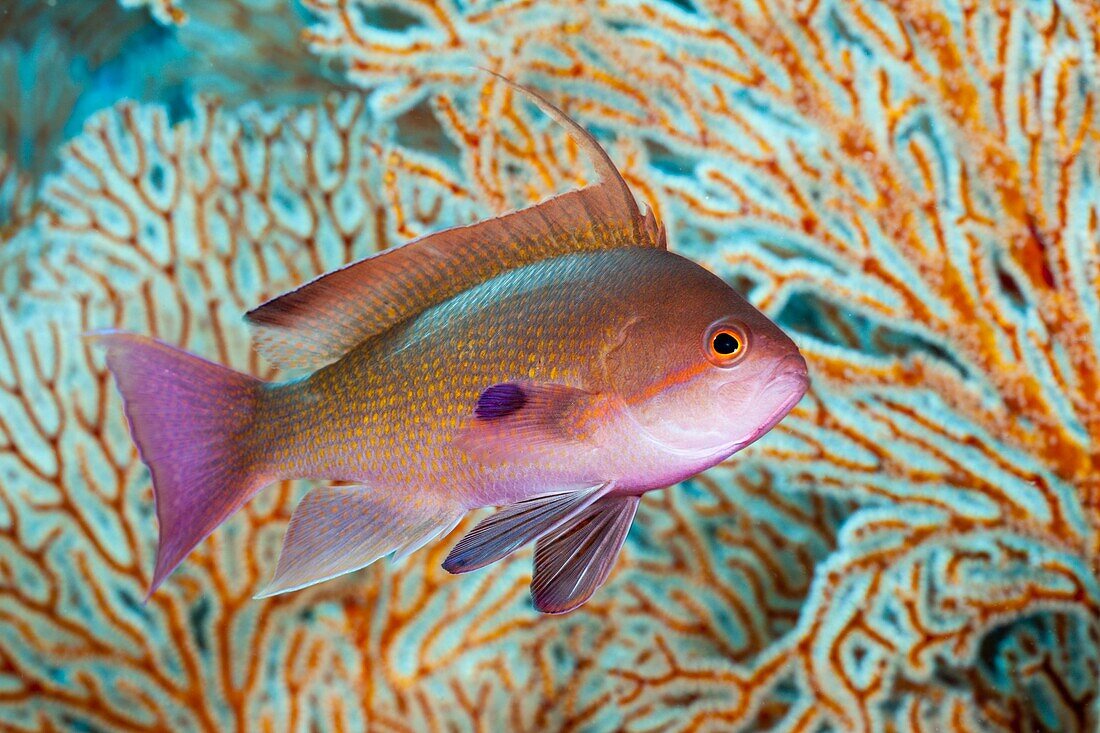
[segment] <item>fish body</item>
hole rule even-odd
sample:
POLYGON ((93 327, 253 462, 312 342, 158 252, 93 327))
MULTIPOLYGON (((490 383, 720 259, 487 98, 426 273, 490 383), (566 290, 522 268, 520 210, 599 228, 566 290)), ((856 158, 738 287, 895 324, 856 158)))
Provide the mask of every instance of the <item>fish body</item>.
POLYGON ((443 232, 335 271, 248 313, 264 353, 283 365, 316 368, 308 377, 267 384, 139 336, 116 332, 97 335, 122 392, 134 439, 153 476, 161 538, 152 589, 157 587, 191 549, 262 487, 285 478, 315 478, 342 482, 312 490, 295 511, 268 595, 296 589, 364 566, 385 554, 405 555, 453 527, 470 509, 504 506, 460 540, 443 566, 454 573, 474 570, 536 540, 534 599, 545 612, 565 612, 583 603, 608 576, 642 493, 674 484, 720 462, 764 434, 792 408, 809 384, 805 362, 788 336, 713 274, 664 248, 664 235, 651 214, 642 215, 614 166, 590 136, 541 97, 527 94, 568 129, 594 160, 601 182, 498 219, 443 232))
POLYGON ((708 468, 754 439, 755 425, 719 444, 692 449, 667 445, 641 425, 615 382, 609 358, 640 321, 668 309, 668 302, 680 297, 679 307, 702 313, 703 326, 744 305, 722 281, 684 258, 661 249, 627 248, 562 256, 507 272, 430 310, 410 322, 352 350, 346 356, 301 381, 271 386, 255 436, 257 451, 270 454, 273 479, 304 477, 357 482, 441 501, 453 501, 466 510, 521 501, 555 489, 612 480, 618 493, 639 493, 665 487, 708 468), (488 385, 513 384, 557 385, 577 392, 568 398, 572 413, 559 432, 532 434, 509 443, 482 445, 471 435, 478 399, 488 385))

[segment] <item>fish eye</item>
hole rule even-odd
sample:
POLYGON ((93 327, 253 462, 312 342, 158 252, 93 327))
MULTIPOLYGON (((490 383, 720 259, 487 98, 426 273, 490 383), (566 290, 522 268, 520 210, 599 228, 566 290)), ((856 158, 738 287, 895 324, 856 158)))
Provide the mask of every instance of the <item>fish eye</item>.
POLYGON ((745 336, 740 330, 724 324, 712 330, 708 336, 707 345, 707 356, 710 361, 718 366, 728 366, 734 363, 746 352, 747 340, 745 336))

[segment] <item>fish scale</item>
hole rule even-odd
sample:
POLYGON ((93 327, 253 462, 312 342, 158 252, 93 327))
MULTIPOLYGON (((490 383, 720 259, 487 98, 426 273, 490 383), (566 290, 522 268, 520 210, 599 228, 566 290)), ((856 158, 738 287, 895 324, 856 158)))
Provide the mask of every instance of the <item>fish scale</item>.
POLYGON ((442 566, 454 574, 475 570, 536 542, 532 598, 539 611, 562 614, 580 605, 606 580, 630 528, 641 494, 674 484, 724 460, 763 435, 792 408, 809 384, 804 361, 787 335, 713 274, 666 249, 664 234, 651 211, 643 215, 610 158, 587 132, 539 95, 515 86, 567 130, 593 163, 599 181, 505 216, 440 232, 341 268, 263 304, 247 314, 261 352, 278 365, 313 369, 310 375, 280 383, 265 383, 147 338, 118 331, 96 334, 123 397, 132 436, 153 478, 160 537, 151 594, 192 549, 263 487, 279 480, 305 478, 341 482, 312 489, 293 512, 273 579, 259 597, 291 591, 364 567, 384 555, 404 556, 450 530, 470 510, 494 504, 502 509, 477 525, 454 546, 442 566))
POLYGON ((345 358, 302 381, 275 388, 270 392, 270 417, 262 417, 257 446, 269 446, 285 460, 273 468, 280 476, 306 476, 364 483, 391 491, 407 490, 458 497, 466 508, 515 500, 522 491, 553 489, 554 477, 547 478, 546 456, 527 462, 470 462, 464 452, 453 447, 453 440, 486 385, 524 379, 596 387, 604 381, 589 353, 607 340, 604 331, 589 326, 619 322, 626 304, 597 292, 602 283, 593 273, 603 272, 606 283, 618 282, 624 267, 638 266, 622 250, 560 258, 510 272, 426 313, 407 326, 358 347, 345 358), (542 486, 521 488, 517 485, 525 475, 541 476, 542 486), (583 275, 587 291, 571 285, 583 275), (586 334, 597 336, 587 349, 582 341, 586 334), (566 306, 578 308, 586 315, 578 319, 566 306))

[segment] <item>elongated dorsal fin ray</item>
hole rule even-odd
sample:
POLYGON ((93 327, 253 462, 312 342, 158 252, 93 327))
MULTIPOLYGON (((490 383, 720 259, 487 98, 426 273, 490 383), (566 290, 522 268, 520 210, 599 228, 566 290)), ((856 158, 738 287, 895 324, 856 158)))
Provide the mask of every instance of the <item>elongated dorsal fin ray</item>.
POLYGON ((597 141, 562 111, 532 91, 506 80, 568 130, 590 157, 600 180, 593 184, 552 197, 533 206, 473 224, 440 231, 337 269, 255 308, 244 317, 254 328, 256 347, 269 360, 283 367, 315 369, 337 360, 358 345, 440 303, 503 272, 567 254, 631 247, 664 248, 664 237, 651 211, 643 216, 621 176, 597 141))
POLYGON ((590 133, 562 110, 539 93, 496 72, 484 69, 488 73, 494 76, 513 89, 521 93, 534 103, 544 113, 564 128, 585 153, 600 180, 597 185, 605 185, 621 198, 623 210, 631 213, 636 220, 641 218, 636 200, 618 169, 606 151, 590 133))

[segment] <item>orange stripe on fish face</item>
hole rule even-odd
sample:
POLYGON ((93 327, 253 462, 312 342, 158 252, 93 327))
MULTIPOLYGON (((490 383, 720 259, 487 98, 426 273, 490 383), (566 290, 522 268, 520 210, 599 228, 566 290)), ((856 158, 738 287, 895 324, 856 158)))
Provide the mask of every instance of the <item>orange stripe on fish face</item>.
POLYGON ((707 362, 702 360, 679 369, 669 372, 662 379, 653 383, 641 391, 628 396, 623 396, 624 401, 631 406, 635 406, 651 399, 671 388, 688 382, 713 367, 707 362))
POLYGON ((618 395, 620 402, 609 399, 593 400, 577 411, 576 417, 579 434, 587 436, 596 430, 601 421, 607 418, 617 409, 625 405, 629 407, 637 406, 678 385, 686 383, 707 370, 711 366, 704 361, 668 373, 661 380, 650 385, 642 391, 626 395, 618 395))

